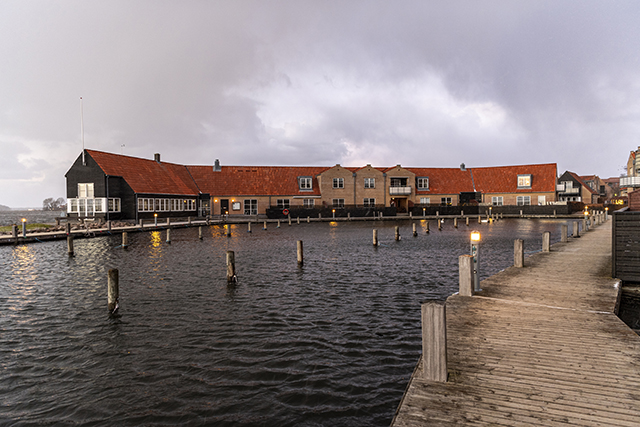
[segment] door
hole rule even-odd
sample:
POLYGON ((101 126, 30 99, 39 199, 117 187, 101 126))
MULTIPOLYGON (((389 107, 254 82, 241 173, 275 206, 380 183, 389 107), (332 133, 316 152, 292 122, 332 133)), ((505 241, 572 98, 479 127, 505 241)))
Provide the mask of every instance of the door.
POLYGON ((223 215, 228 213, 229 211, 229 199, 221 199, 220 202, 220 215, 223 215))

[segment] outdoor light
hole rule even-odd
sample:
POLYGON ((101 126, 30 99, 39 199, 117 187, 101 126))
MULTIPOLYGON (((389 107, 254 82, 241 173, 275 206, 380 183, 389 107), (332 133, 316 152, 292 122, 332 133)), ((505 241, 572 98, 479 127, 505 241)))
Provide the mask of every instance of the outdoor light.
POLYGON ((22 218, 22 228, 23 238, 26 238, 26 224, 27 220, 26 218, 22 218))
POLYGON ((474 287, 474 291, 480 291, 479 283, 478 266, 478 257, 479 243, 481 239, 481 235, 479 231, 472 231, 470 236, 471 246, 471 254, 473 258, 473 273, 474 287))
POLYGON ((426 208, 423 207, 423 217, 426 216, 426 208))
POLYGON ((332 210, 333 215, 333 219, 335 219, 335 209, 332 210))
POLYGON ((154 213, 154 224, 157 228, 158 223, 157 225, 157 220, 158 214, 156 213, 154 213))

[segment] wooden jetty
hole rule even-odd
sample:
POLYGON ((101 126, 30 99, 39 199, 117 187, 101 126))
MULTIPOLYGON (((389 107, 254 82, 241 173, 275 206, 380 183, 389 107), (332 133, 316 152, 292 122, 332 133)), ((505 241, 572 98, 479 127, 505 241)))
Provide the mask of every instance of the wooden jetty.
POLYGON ((419 360, 391 426, 497 425, 502 426, 640 426, 640 338, 615 315, 621 287, 618 281, 611 278, 611 222, 605 223, 568 242, 553 245, 550 252, 542 252, 526 258, 524 268, 511 267, 481 282, 482 291, 470 296, 452 295, 446 301, 447 382, 426 381, 423 377, 423 359, 419 360))

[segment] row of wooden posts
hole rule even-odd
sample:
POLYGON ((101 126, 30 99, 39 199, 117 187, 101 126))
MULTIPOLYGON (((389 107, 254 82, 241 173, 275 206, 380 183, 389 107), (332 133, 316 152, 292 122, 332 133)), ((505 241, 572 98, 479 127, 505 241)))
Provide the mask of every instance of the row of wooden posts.
MULTIPOLYGON (((429 300, 421 304, 421 311, 423 369, 423 377, 427 380, 441 382, 447 382, 447 348, 446 325, 446 300, 429 300)), ((459 295, 472 297, 476 289, 474 289, 475 275, 472 255, 460 255, 459 260, 459 295)), ((598 213, 589 218, 582 218, 582 233, 588 231, 590 227, 604 223, 608 219, 606 213, 598 213)), ((517 238, 514 242, 514 267, 519 268, 524 267, 524 241, 517 238)), ((550 252, 550 232, 544 232, 542 236, 542 252, 550 252)), ((561 242, 568 242, 568 224, 561 224, 561 242)), ((573 221, 573 238, 580 238, 579 221, 573 221)))

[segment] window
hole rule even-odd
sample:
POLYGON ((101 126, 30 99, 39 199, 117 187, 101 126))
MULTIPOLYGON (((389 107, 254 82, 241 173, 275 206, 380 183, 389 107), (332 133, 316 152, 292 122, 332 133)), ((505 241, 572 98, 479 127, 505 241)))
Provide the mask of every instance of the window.
POLYGON ((302 190, 311 190, 312 188, 312 178, 310 177, 299 177, 299 189, 302 190))
POLYGON ((179 199, 171 199, 171 211, 182 211, 183 205, 182 201, 179 199))
POLYGON ((493 197, 492 198, 492 205, 497 206, 502 206, 503 204, 503 196, 495 196, 493 197))
POLYGON ((257 215, 258 213, 258 204, 257 199, 245 199, 244 202, 244 214, 247 215, 257 215))
POLYGON ((428 177, 421 177, 417 178, 417 188, 423 190, 428 190, 429 188, 429 181, 428 177))
POLYGON ((303 207, 306 208, 313 208, 314 206, 314 199, 303 199, 303 207))
POLYGON ((538 205, 546 205, 546 196, 538 196, 538 205))
POLYGON ((375 205, 375 198, 364 198, 363 205, 365 207, 374 207, 375 205))
POLYGON ((529 174, 525 174, 527 175, 518 175, 517 187, 520 188, 531 188, 531 177, 533 177, 529 174))
POLYGON ((92 183, 79 183, 78 186, 78 198, 93 198, 94 196, 94 184, 92 183))
POLYGON ((119 198, 112 198, 108 199, 108 208, 109 212, 120 212, 121 210, 121 199, 119 198))
POLYGON ((344 179, 342 178, 333 178, 333 188, 344 188, 344 179))
POLYGON ((375 188, 375 178, 364 178, 364 188, 375 188))
POLYGON ((452 198, 450 197, 442 197, 441 200, 441 205, 444 206, 451 206, 452 204, 452 198))
POLYGON ((196 200, 194 199, 185 199, 184 202, 184 210, 187 211, 195 211, 196 209, 196 200))
POLYGON ((394 177, 390 178, 390 186, 393 187, 406 187, 408 178, 404 177, 404 178, 403 178, 394 177))
POLYGON ((280 209, 288 209, 290 206, 290 200, 288 199, 277 199, 277 207, 280 209))
POLYGON ((420 200, 420 204, 423 205, 430 205, 430 198, 428 197, 421 197, 420 200))
POLYGON ((340 198, 336 199, 334 199, 332 200, 332 204, 334 208, 344 208, 344 199, 340 198))
POLYGON ((517 204, 518 206, 529 205, 531 204, 530 197, 531 196, 517 196, 517 204))
POLYGON ((154 209, 154 199, 150 198, 139 198, 138 201, 138 211, 142 212, 146 212, 153 211, 154 209))

